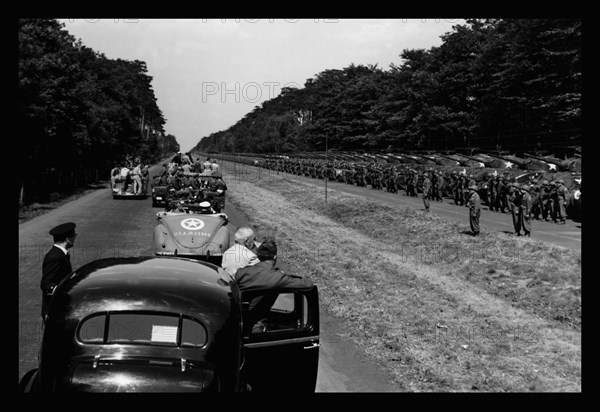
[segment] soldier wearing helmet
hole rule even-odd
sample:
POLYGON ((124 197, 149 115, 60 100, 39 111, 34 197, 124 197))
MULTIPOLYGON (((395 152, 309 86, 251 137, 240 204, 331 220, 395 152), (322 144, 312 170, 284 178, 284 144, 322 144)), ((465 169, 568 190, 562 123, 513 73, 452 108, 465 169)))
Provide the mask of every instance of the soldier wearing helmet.
POLYGON ((547 222, 553 215, 553 205, 551 199, 551 188, 548 180, 543 180, 541 185, 540 196, 541 207, 542 219, 547 222))
POLYGON ((455 205, 459 205, 459 201, 460 199, 458 190, 459 184, 459 179, 458 175, 456 171, 452 171, 451 173, 450 180, 450 187, 454 201, 455 205))
POLYGON ((431 186, 431 182, 429 178, 429 174, 428 172, 424 172, 423 183, 422 182, 423 194, 423 202, 425 207, 425 211, 429 212, 430 208, 431 186))
POLYGON ((557 194, 555 203, 556 215, 557 219, 561 225, 566 223, 566 206, 569 196, 568 190, 564 184, 564 179, 557 179, 557 189, 556 187, 557 194))
POLYGON ((533 202, 530 193, 530 186, 527 184, 523 184, 520 189, 522 194, 521 197, 520 213, 519 213, 521 221, 521 227, 524 233, 524 237, 530 237, 531 229, 531 223, 533 202))
POLYGON ((509 184, 508 190, 507 199, 508 206, 512 216, 513 225, 515 232, 516 236, 521 236, 521 204, 522 198, 521 191, 518 185, 514 182, 509 184))
POLYGON ((506 179, 503 177, 499 177, 497 187, 496 210, 500 211, 501 213, 505 213, 505 209, 509 208, 508 207, 507 198, 508 190, 506 183, 506 179))
POLYGON ((477 185, 472 185, 468 187, 470 196, 467 202, 467 206, 469 209, 469 220, 471 229, 473 236, 478 236, 480 232, 479 222, 481 211, 481 201, 477 189, 477 185))
POLYGON ((488 179, 487 186, 487 199, 489 210, 494 211, 496 210, 497 184, 497 181, 495 177, 491 174, 488 179))

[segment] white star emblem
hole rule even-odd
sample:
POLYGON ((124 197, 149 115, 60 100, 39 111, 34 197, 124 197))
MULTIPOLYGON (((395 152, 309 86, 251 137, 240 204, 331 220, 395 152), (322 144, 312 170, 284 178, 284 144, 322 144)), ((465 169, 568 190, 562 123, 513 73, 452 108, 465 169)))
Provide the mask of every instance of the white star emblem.
POLYGON ((485 164, 483 162, 479 162, 479 167, 485 167, 485 164))
POLYGON ((549 170, 556 170, 556 165, 554 164, 548 164, 549 168, 549 170))
POLYGON ((505 161, 507 162, 504 162, 507 169, 508 168, 512 168, 513 163, 509 161, 505 161))
POLYGON ((180 223, 183 228, 187 230, 199 230, 203 228, 205 223, 201 220, 196 218, 189 218, 181 221, 180 223))

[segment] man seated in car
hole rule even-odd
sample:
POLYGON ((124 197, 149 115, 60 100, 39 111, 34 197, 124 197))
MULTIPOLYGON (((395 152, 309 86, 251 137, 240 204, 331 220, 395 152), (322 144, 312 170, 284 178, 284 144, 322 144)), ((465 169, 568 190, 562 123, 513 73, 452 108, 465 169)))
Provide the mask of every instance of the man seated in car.
POLYGON ((281 291, 291 292, 296 291, 306 291, 312 289, 314 285, 308 278, 284 273, 276 267, 277 255, 277 246, 274 239, 268 238, 261 243, 256 252, 259 262, 251 266, 244 267, 237 270, 234 276, 237 282, 243 298, 245 292, 265 291, 263 295, 253 298, 249 305, 249 310, 243 321, 245 335, 251 331, 254 333, 267 331, 265 322, 269 312, 281 291))

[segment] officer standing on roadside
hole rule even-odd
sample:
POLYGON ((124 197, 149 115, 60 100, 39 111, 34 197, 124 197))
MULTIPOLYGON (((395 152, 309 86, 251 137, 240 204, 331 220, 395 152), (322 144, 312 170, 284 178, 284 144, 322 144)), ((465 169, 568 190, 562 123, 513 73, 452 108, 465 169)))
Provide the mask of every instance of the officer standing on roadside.
POLYGON ((479 221, 481 212, 481 200, 479 195, 477 191, 477 185, 472 185, 468 187, 469 193, 470 191, 470 196, 467 202, 467 205, 469 209, 469 220, 471 229, 473 236, 478 236, 480 231, 479 221))
POLYGON ((431 182, 429 178, 429 174, 426 170, 426 172, 424 172, 424 176, 422 185, 423 187, 423 201, 425 208, 425 209, 428 213, 430 209, 430 202, 431 186, 431 182))
POLYGON ((45 255, 42 266, 42 277, 40 285, 42 292, 42 309, 41 314, 43 321, 45 319, 54 290, 58 284, 72 272, 72 268, 69 255, 68 250, 74 246, 75 238, 77 234, 75 231, 76 223, 68 222, 57 226, 50 230, 48 234, 53 235, 54 245, 45 255))
POLYGON ((521 236, 521 228, 522 220, 520 215, 521 211, 521 204, 522 198, 519 186, 515 183, 510 183, 508 190, 507 201, 510 212, 511 211, 514 229, 517 236, 521 236))
POLYGON ((557 192, 555 206, 556 214, 560 224, 566 224, 566 206, 569 196, 568 190, 564 184, 564 179, 559 179, 555 182, 557 182, 557 192))
POLYGON ((522 230, 523 229, 525 237, 530 237, 531 227, 531 221, 532 213, 533 201, 530 194, 530 187, 526 184, 521 185, 522 195, 520 210, 521 226, 522 230))

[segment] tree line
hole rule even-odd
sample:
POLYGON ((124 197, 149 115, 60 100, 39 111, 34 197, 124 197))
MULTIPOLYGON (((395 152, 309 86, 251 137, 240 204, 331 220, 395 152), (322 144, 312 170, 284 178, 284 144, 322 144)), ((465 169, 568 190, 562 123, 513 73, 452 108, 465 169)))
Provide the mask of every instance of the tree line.
POLYGON ((110 59, 88 47, 65 30, 64 24, 54 19, 19 19, 18 24, 18 116, 17 141, 26 167, 19 168, 19 204, 50 200, 51 193, 65 193, 99 179, 107 179, 111 168, 116 164, 122 164, 127 153, 149 163, 180 149, 174 135, 164 135, 165 120, 157 104, 145 62, 137 60, 110 59))
POLYGON ((201 139, 194 149, 203 152, 285 153, 331 149, 344 150, 454 150, 464 148, 484 150, 506 150, 516 153, 534 150, 563 156, 581 146, 581 46, 581 21, 574 19, 471 19, 442 35, 442 45, 428 49, 405 49, 400 53, 401 62, 384 70, 374 65, 350 65, 340 70, 326 70, 307 80, 302 88, 284 88, 278 96, 262 103, 228 129, 214 133, 201 139))

